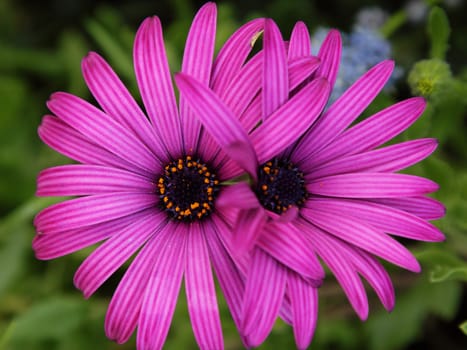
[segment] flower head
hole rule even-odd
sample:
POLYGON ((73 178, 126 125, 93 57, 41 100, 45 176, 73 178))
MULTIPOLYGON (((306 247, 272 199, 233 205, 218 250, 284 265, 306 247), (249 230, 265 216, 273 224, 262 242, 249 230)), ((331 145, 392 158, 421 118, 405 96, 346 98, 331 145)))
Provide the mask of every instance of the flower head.
POLYGON ((324 274, 315 254, 321 258, 335 275, 360 318, 366 319, 368 312, 367 297, 360 275, 367 280, 388 310, 394 306, 394 291, 390 278, 378 258, 417 273, 421 268, 415 258, 394 236, 424 241, 441 241, 445 236, 429 221, 444 216, 444 205, 426 195, 438 189, 438 185, 427 179, 397 172, 420 161, 432 153, 436 147, 435 139, 421 139, 390 145, 385 144, 410 126, 423 112, 426 102, 420 98, 413 98, 397 103, 354 125, 355 121, 381 90, 391 75, 394 65, 392 61, 383 61, 368 71, 328 108, 321 112, 330 90, 335 84, 340 59, 341 43, 339 33, 332 30, 319 52, 320 66, 298 85, 292 84, 291 62, 296 58, 310 55, 309 35, 302 23, 296 25, 287 50, 273 21, 267 20, 265 26, 263 75, 260 108, 255 109, 262 118, 262 124, 245 127, 243 114, 232 113, 215 95, 201 94, 202 87, 195 80, 180 76, 176 77, 179 88, 198 113, 207 129, 233 158, 239 158, 238 145, 241 141, 223 136, 231 130, 243 128, 253 144, 257 162, 247 168, 252 178, 251 186, 239 184, 237 189, 243 191, 243 197, 251 196, 248 207, 242 207, 234 237, 252 255, 248 269, 243 310, 243 331, 249 345, 257 345, 266 337, 278 313, 293 325, 298 348, 307 348, 313 334, 317 311, 317 287, 324 274), (216 109, 203 109, 209 105, 216 109), (250 171, 254 164, 256 172, 250 171))
MULTIPOLYGON (((127 260, 135 256, 114 294, 107 312, 105 330, 108 337, 120 343, 125 342, 136 328, 138 349, 158 349, 162 347, 169 329, 182 279, 185 283, 189 312, 195 337, 201 349, 223 349, 222 333, 212 271, 213 267, 236 324, 240 323, 240 297, 244 282, 233 262, 224 238, 228 233, 231 212, 221 202, 230 202, 231 193, 225 190, 224 182, 242 171, 234 164, 226 162, 226 155, 203 128, 182 96, 177 106, 165 50, 160 21, 156 16, 145 20, 139 29, 134 42, 134 65, 138 85, 147 115, 142 110, 109 65, 97 53, 90 53, 82 62, 83 75, 100 109, 69 93, 54 93, 47 105, 53 114, 45 116, 39 129, 40 138, 52 148, 80 163, 49 168, 39 174, 37 192, 38 196, 78 196, 43 209, 34 219, 37 232, 33 245, 38 259, 52 259, 104 241, 81 265, 74 277, 75 284, 88 298, 127 260)), ((207 2, 196 15, 187 38, 181 71, 194 77, 204 86, 226 97, 227 106, 232 106, 228 83, 240 70, 252 47, 251 42, 262 29, 264 20, 260 19, 249 22, 232 35, 213 62, 216 21, 216 5, 207 2)), ((244 149, 252 154, 247 144, 244 149)))

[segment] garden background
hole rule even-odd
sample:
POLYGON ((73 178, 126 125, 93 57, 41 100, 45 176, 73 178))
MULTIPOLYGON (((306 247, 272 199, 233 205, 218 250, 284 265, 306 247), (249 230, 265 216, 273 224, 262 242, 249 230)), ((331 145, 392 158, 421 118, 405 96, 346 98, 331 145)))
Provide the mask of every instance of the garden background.
MULTIPOLYGON (((105 57, 137 96, 131 58, 134 34, 145 16, 158 15, 162 21, 172 70, 178 72, 186 34, 194 14, 204 1, 172 0, 134 0, 104 1, 80 0, 0 0, 0 350, 22 350, 135 349, 134 335, 125 345, 118 345, 105 338, 103 322, 109 299, 124 271, 119 271, 88 301, 72 284, 73 273, 92 248, 52 261, 36 261, 30 245, 35 232, 31 221, 35 214, 54 200, 34 197, 36 175, 42 168, 70 162, 42 144, 37 135, 37 128, 43 115, 47 113, 45 103, 52 91, 67 91, 90 100, 90 95, 81 76, 80 60, 92 49, 105 57)), ((396 350, 400 349, 453 350, 467 349, 467 262, 467 20, 467 3, 463 0, 400 1, 340 0, 315 1, 297 0, 241 0, 237 1, 218 1, 218 41, 220 45, 240 24, 253 17, 268 16, 276 20, 286 38, 296 20, 304 20, 313 33, 320 28, 333 27, 351 35, 358 24, 374 25, 391 47, 398 69, 393 88, 386 91, 369 107, 369 113, 415 94, 425 95, 429 103, 425 114, 399 138, 437 137, 440 144, 435 154, 408 171, 436 180, 442 187, 434 196, 447 206, 447 216, 436 223, 446 235, 446 243, 411 244, 410 248, 422 264, 423 272, 417 275, 388 266, 396 289, 396 307, 391 313, 387 313, 370 290, 370 315, 368 321, 361 322, 351 308, 337 282, 329 275, 320 291, 319 321, 311 349, 347 349, 396 350)), ((166 349, 196 349, 182 291, 166 345, 166 349)), ((294 349, 293 335, 290 327, 279 320, 261 349, 294 349)), ((224 302, 220 299, 226 349, 242 349, 241 342, 224 302)))

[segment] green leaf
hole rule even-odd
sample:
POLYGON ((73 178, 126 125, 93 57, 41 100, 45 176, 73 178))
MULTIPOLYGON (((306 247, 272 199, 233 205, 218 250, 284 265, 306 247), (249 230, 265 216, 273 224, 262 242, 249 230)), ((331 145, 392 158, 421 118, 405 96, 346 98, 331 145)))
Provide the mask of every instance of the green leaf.
POLYGON ((464 321, 463 323, 459 325, 459 327, 464 334, 467 335, 467 321, 464 321))
POLYGON ((450 34, 450 27, 448 19, 445 13, 441 8, 437 7, 433 7, 431 11, 429 16, 428 27, 428 33, 430 37, 431 41, 431 50, 430 54, 431 58, 438 58, 444 60, 446 55, 446 52, 448 48, 448 42, 450 34))
POLYGON ((63 297, 56 297, 51 299, 43 301, 35 305, 22 314, 15 320, 15 324, 10 336, 10 343, 17 344, 21 344, 39 341, 49 339, 58 339, 62 338, 84 323, 87 313, 86 300, 63 297))
POLYGON ((384 350, 401 349, 418 338, 422 333, 423 321, 430 314, 435 314, 447 320, 451 319, 455 316, 460 300, 462 290, 460 284, 451 281, 441 284, 432 284, 421 278, 419 283, 411 287, 411 290, 396 300, 396 305, 391 314, 382 313, 370 316, 370 319, 364 327, 369 339, 369 344, 368 348, 374 350, 384 350))
POLYGON ((452 280, 467 281, 467 264, 448 250, 443 250, 434 249, 426 251, 416 254, 416 255, 420 262, 430 268, 429 277, 430 282, 437 283, 452 280))

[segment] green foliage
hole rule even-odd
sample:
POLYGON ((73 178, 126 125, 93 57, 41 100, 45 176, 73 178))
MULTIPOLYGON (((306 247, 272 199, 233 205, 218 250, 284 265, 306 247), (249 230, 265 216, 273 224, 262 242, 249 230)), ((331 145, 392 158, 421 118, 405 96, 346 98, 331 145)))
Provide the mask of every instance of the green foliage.
POLYGON ((446 14, 441 8, 437 7, 433 7, 431 11, 429 16, 428 29, 428 33, 430 37, 431 41, 431 48, 430 57, 440 59, 444 60, 449 46, 448 42, 450 33, 450 27, 448 19, 446 14))

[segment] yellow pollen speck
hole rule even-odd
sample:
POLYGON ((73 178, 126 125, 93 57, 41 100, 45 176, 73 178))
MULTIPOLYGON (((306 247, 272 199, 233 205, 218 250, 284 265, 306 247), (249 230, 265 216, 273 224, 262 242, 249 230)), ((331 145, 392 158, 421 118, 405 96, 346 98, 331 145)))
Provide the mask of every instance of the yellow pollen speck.
POLYGON ((191 159, 192 161, 192 157, 190 156, 186 156, 186 160, 190 161, 191 159))
POLYGON ((205 178, 204 181, 204 183, 208 184, 210 181, 208 178, 205 178))
POLYGON ((183 169, 183 164, 179 163, 177 166, 178 169, 181 170, 183 169))
POLYGON ((180 207, 178 206, 176 206, 175 211, 178 212, 180 211, 180 207))
POLYGON ((160 187, 159 190, 160 194, 163 195, 165 194, 165 187, 160 187))
POLYGON ((210 177, 211 173, 210 175, 210 172, 206 172, 205 175, 206 177, 210 177))
POLYGON ((172 172, 176 172, 177 170, 177 168, 176 167, 172 167, 171 170, 172 172))
POLYGON ((261 187, 263 191, 267 191, 268 187, 267 185, 262 185, 261 187))
POLYGON ((217 185, 219 184, 219 181, 218 180, 214 180, 214 184, 217 185))
POLYGON ((270 169, 271 171, 270 167, 266 166, 264 167, 263 168, 263 169, 266 174, 270 174, 270 169))
POLYGON ((190 208, 193 210, 199 207, 201 205, 197 202, 193 202, 195 203, 190 204, 190 208))
POLYGON ((160 177, 158 181, 159 183, 160 184, 164 183, 164 179, 161 177, 161 179, 160 177))
POLYGON ((208 187, 207 190, 207 194, 210 195, 212 194, 213 190, 213 188, 212 187, 208 187))
POLYGON ((169 209, 173 206, 173 202, 170 202, 166 204, 166 208, 169 209))
POLYGON ((165 203, 167 203, 169 199, 166 195, 165 197, 163 197, 164 204, 165 203))

